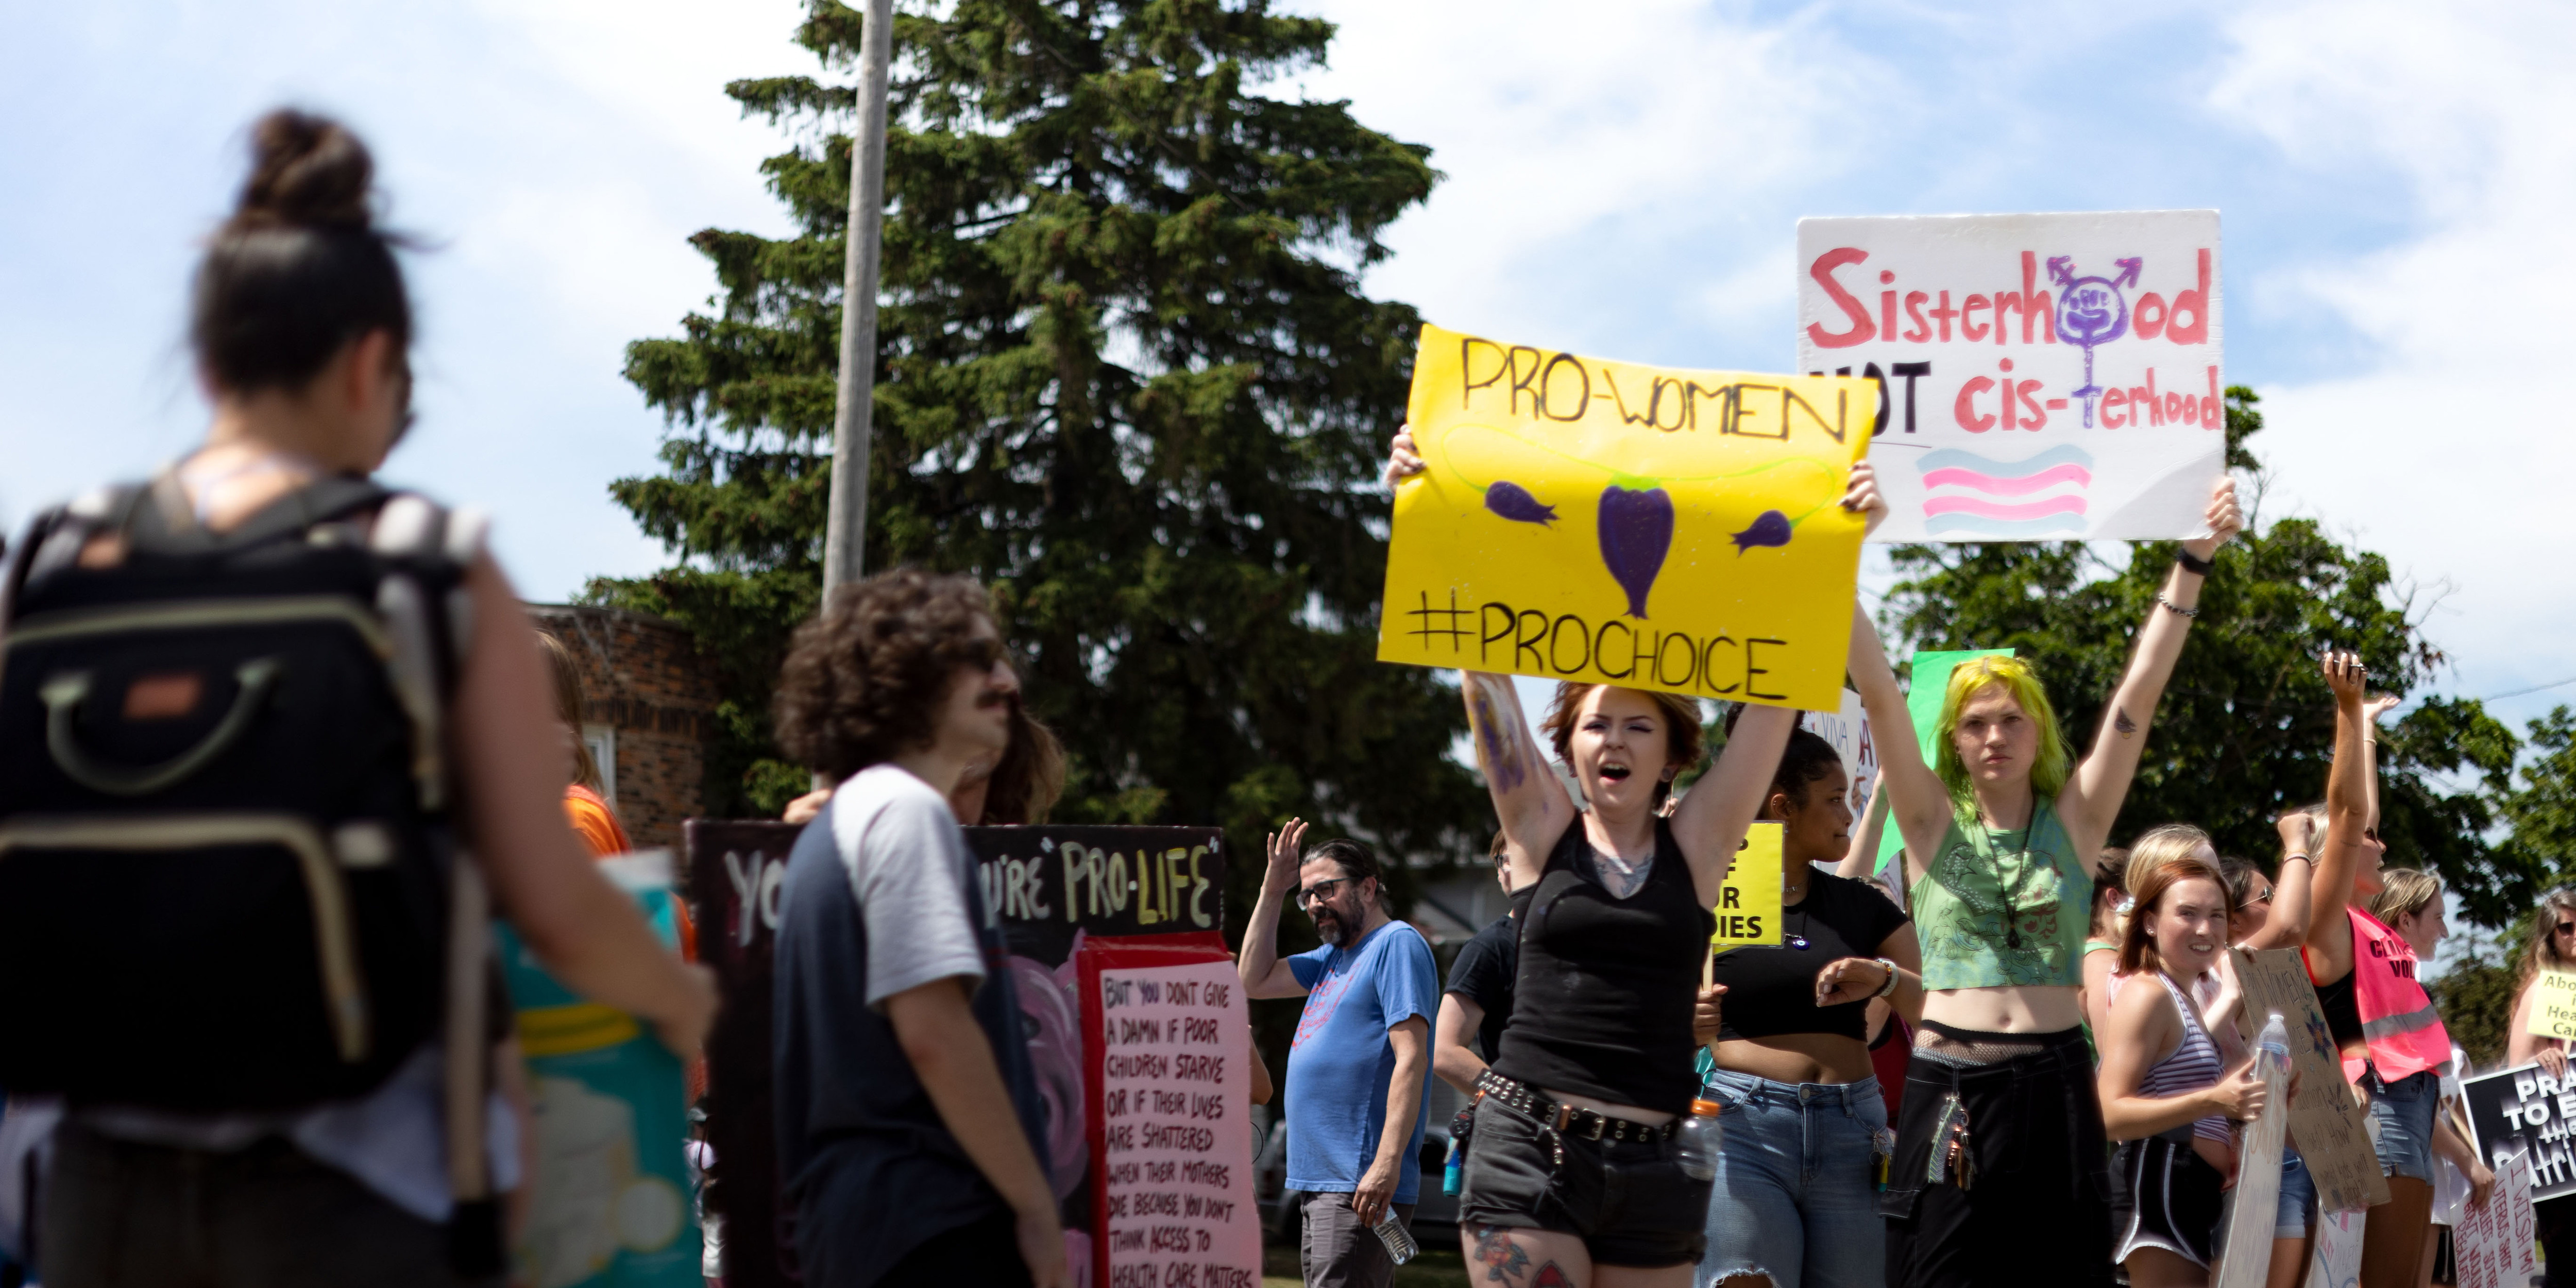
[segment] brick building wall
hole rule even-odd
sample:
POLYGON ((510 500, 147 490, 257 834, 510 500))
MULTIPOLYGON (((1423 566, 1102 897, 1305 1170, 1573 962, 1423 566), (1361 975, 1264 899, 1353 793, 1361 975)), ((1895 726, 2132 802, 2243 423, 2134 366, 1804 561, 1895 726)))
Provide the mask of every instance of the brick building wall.
POLYGON ((681 820, 700 814, 705 767, 703 748, 714 732, 715 684, 685 631, 664 619, 626 610, 585 606, 532 604, 527 607, 539 626, 569 645, 579 663, 584 688, 586 729, 596 747, 605 729, 614 745, 614 773, 602 775, 613 789, 612 806, 636 846, 679 848, 681 820))

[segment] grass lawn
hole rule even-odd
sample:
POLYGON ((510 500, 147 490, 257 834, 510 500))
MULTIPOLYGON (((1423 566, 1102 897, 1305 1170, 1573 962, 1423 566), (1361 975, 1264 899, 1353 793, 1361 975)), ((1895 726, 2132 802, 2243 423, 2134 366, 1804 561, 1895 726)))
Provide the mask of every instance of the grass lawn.
MULTIPOLYGON (((1461 1252, 1453 1241, 1437 1246, 1426 1244, 1414 1260, 1395 1269, 1394 1288, 1466 1288, 1469 1280, 1461 1252)), ((1293 1246, 1274 1245, 1265 1248, 1263 1288, 1302 1288, 1298 1249, 1293 1246)))

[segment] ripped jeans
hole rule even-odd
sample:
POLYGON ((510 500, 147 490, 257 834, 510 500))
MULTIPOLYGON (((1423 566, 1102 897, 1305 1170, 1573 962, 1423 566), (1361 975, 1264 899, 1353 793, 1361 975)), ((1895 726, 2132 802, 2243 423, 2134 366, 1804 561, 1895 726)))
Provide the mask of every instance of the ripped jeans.
POLYGON ((1708 1288, 1733 1274, 1764 1273, 1776 1288, 1884 1288, 1885 1235, 1876 1180, 1877 1136, 1887 1125, 1885 1102, 1875 1077, 1848 1084, 1791 1084, 1720 1069, 1709 1073, 1701 1096, 1726 1106, 1718 1118, 1724 1132, 1707 1220, 1708 1245, 1693 1279, 1698 1288, 1708 1288))

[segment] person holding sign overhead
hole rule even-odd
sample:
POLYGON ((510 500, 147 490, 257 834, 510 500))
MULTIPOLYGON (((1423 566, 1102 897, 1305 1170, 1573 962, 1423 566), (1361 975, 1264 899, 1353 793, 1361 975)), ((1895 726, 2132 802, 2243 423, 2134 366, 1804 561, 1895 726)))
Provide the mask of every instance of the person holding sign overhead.
POLYGON ((2366 1099, 2376 1126, 2372 1140, 2392 1198, 2368 1210, 2360 1275, 2365 1288, 2412 1288, 2420 1281, 2422 1245, 2430 1228, 2432 1157, 2439 1078, 2449 1065, 2451 1045, 2446 1030, 2417 977, 2417 954, 2404 937, 2354 902, 2381 893, 2384 846, 2377 834, 2373 716, 2364 706, 2367 671, 2355 654, 2335 652, 2322 665, 2337 701, 2336 770, 2328 780, 2325 833, 2320 848, 2304 960, 2330 1032, 2343 1055, 2343 1073, 2366 1099))
MULTIPOLYGON (((2563 1084, 2569 1076, 2568 1039, 2536 1035, 2533 1022, 2544 976, 2576 974, 2576 887, 2560 886, 2544 895, 2527 936, 2529 944, 2518 966, 2519 981, 2509 1029, 2506 1064, 2509 1069, 2536 1062, 2548 1077, 2563 1084)), ((2539 1200, 2535 1207, 2541 1243, 2550 1272, 2548 1288, 2576 1288, 2576 1195, 2539 1200)))
POLYGON ((1839 862, 1849 849, 1846 771, 1831 744, 1804 728, 1791 733, 1760 815, 1783 826, 1783 926, 1778 947, 1732 947, 1715 958, 1713 980, 1726 990, 1719 1028, 1699 1056, 1703 1099, 1724 1106, 1719 1118, 1725 1133, 1707 1219, 1708 1244, 1697 1278, 1702 1288, 1878 1288, 1885 1283, 1883 1224, 1878 1216, 1877 1185, 1888 1150, 1887 1110, 1865 1040, 1868 1002, 1884 996, 1910 1020, 1920 1016, 1919 953, 1909 918, 1867 882, 1839 876, 1817 865, 1839 862))
MULTIPOLYGON (((1589 808, 1579 808, 1542 758, 1509 677, 1468 671, 1461 684, 1477 758, 1510 844, 1513 888, 1536 885, 1525 919, 1513 1013, 1493 1064, 1481 1079, 1460 1199, 1462 1242, 1478 1280, 1518 1288, 1565 1282, 1588 1288, 1680 1288, 1703 1251, 1709 1180, 1685 1173, 1674 1134, 1695 1096, 1693 1012, 1722 883, 1768 789, 1796 712, 1772 705, 1746 711, 1715 767, 1665 816, 1674 778, 1703 757, 1698 701, 1681 694, 1564 681, 1543 726, 1589 808)), ((1853 512, 1884 513, 1864 473, 1856 476, 1839 504, 1853 512)), ((1398 434, 1389 466, 1390 481, 1421 469, 1409 435, 1398 434)))
POLYGON ((1984 1283, 2108 1284, 2113 1246, 2103 1130, 2078 994, 2095 862, 2138 767, 2155 706, 2180 654, 2216 550, 2243 526, 2231 479, 2218 479, 2204 516, 2211 535, 2186 542, 2148 615, 2090 752, 2077 761, 2032 665, 2016 657, 1979 657, 1952 671, 1932 741, 1938 768, 1926 764, 1905 702, 1869 617, 1856 608, 1850 671, 1878 735, 1883 787, 1906 843, 1907 876, 1923 952, 1924 1024, 1909 1071, 1893 1170, 1884 1195, 1890 1283, 1905 1288, 1984 1283))

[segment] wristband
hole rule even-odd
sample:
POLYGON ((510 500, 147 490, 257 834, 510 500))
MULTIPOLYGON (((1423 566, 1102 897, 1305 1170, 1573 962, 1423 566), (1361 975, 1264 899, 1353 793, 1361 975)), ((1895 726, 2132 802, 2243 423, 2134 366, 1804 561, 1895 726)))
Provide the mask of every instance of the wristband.
POLYGON ((2304 853, 2288 853, 2283 856, 2282 862, 2299 861, 2313 864, 2315 860, 2312 855, 2304 853))
POLYGON ((1873 994, 1872 998, 1884 998, 1893 994, 1901 981, 1901 975, 1898 967, 1891 959, 1877 958, 1875 962, 1886 971, 1887 977, 1886 982, 1873 994))
POLYGON ((2200 613, 2197 607, 2184 607, 2169 601, 2160 590, 2155 596, 2155 602, 2168 611, 2188 619, 2196 618, 2200 613))
POLYGON ((2178 549, 2176 557, 2177 565, 2186 571, 2205 578, 2213 572, 2215 567, 2214 560, 2205 560, 2194 557, 2185 549, 2178 549))

